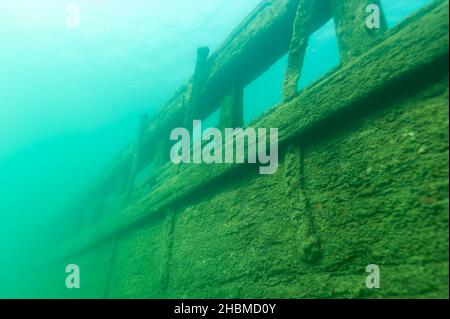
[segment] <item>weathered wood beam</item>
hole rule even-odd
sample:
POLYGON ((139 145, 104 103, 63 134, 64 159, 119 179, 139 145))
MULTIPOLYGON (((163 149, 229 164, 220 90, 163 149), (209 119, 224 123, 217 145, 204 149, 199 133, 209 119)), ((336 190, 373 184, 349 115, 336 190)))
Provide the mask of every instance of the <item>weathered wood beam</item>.
POLYGON ((186 113, 186 108, 189 102, 189 97, 191 88, 191 84, 189 84, 180 88, 170 101, 168 101, 160 110, 157 114, 152 117, 146 129, 143 140, 143 149, 145 149, 138 167, 139 169, 143 168, 156 158, 159 157, 159 152, 158 147, 155 147, 155 141, 163 142, 163 139, 168 139, 169 133, 171 129, 184 125, 186 113))
POLYGON ((194 74, 189 87, 187 98, 188 102, 185 106, 185 110, 184 127, 190 127, 190 123, 195 119, 200 119, 199 98, 200 93, 204 84, 205 78, 206 73, 207 61, 210 51, 209 47, 201 47, 197 49, 197 59, 194 74))
POLYGON ((387 23, 381 5, 380 0, 332 0, 332 5, 333 15, 335 22, 338 41, 342 63, 346 63, 354 57, 361 55, 381 41, 387 28, 387 23), (366 10, 373 8, 373 4, 380 9, 379 15, 380 21, 379 28, 369 28, 367 24, 367 19, 371 13, 366 10))
POLYGON ((145 131, 147 127, 149 118, 147 114, 141 116, 141 121, 138 133, 138 136, 132 148, 131 161, 131 167, 127 176, 126 175, 124 202, 128 201, 131 196, 133 191, 135 178, 139 170, 139 165, 142 161, 141 157, 142 157, 146 150, 143 147, 143 142, 145 131))
POLYGON ((315 13, 315 0, 300 0, 297 10, 293 30, 292 38, 289 51, 288 64, 283 85, 283 101, 287 101, 293 98, 297 93, 297 87, 303 67, 304 60, 310 36, 312 32, 312 24, 315 13))
POLYGON ((229 94, 224 97, 221 103, 220 112, 219 127, 223 129, 224 128, 228 128, 243 127, 243 88, 239 86, 240 87, 234 87, 229 94))

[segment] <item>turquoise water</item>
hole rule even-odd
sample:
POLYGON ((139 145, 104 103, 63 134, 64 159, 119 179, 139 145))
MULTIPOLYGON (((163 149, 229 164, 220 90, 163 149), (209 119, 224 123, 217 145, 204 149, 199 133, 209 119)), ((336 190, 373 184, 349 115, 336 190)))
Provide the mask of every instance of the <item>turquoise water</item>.
MULTIPOLYGON (((45 253, 44 247, 61 236, 61 230, 77 222, 77 216, 62 214, 81 196, 111 159, 133 139, 137 131, 139 118, 142 113, 153 113, 169 98, 179 86, 187 82, 193 72, 196 48, 201 45, 208 45, 213 51, 243 18, 255 7, 259 0, 108 0, 61 1, 57 0, 0 0, 0 121, 0 296, 9 296, 5 288, 13 286, 16 276, 28 270, 33 260, 45 253), (80 28, 70 29, 66 26, 66 6, 70 3, 78 4, 81 11, 80 28)), ((312 36, 306 57, 304 73, 299 86, 301 90, 340 64, 333 22, 331 21, 312 36)), ((280 101, 282 80, 287 61, 286 56, 245 89, 245 122, 247 123, 280 101)), ((425 0, 382 1, 389 25, 393 26, 430 0, 425 0)))

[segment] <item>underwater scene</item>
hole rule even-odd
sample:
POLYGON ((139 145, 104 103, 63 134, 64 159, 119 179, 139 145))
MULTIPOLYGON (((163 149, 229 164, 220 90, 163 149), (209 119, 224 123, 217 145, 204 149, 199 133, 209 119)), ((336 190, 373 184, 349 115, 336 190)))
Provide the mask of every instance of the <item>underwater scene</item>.
POLYGON ((443 0, 0 0, 0 299, 138 299, 247 298, 270 299, 449 299, 449 99, 448 95, 449 1, 443 0))

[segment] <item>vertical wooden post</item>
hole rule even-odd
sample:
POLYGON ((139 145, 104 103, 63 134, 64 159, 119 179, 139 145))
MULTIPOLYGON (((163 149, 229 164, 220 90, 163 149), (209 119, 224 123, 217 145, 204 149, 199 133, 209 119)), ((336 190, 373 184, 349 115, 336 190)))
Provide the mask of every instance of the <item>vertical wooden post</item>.
POLYGON ((192 127, 192 120, 199 116, 200 112, 199 97, 200 92, 203 85, 206 71, 207 61, 210 51, 208 47, 201 47, 197 49, 197 58, 195 70, 190 87, 188 101, 186 110, 185 121, 185 127, 192 127))
POLYGON ((141 120, 137 139, 132 148, 131 161, 131 166, 125 180, 125 189, 124 204, 131 197, 134 186, 134 181, 136 176, 138 172, 138 168, 141 162, 142 158, 142 153, 144 152, 143 147, 143 143, 145 136, 146 129, 148 125, 149 116, 145 113, 141 118, 141 120))
POLYGON ((293 33, 290 48, 287 68, 283 85, 283 101, 287 101, 293 98, 297 92, 297 87, 301 74, 309 38, 312 32, 312 24, 315 13, 315 0, 300 0, 297 10, 293 28, 293 33))
POLYGON ((332 7, 338 41, 342 63, 346 63, 354 57, 358 56, 364 53, 383 39, 383 35, 387 28, 387 23, 381 5, 380 0, 332 0, 332 7), (371 12, 370 8, 379 8, 379 13, 380 23, 379 28, 370 28, 367 23, 368 17, 377 12, 371 12))
POLYGON ((226 95, 223 99, 221 103, 220 110, 220 117, 219 126, 221 129, 228 128, 237 128, 243 126, 243 88, 240 86, 236 86, 231 90, 230 94, 226 95))
POLYGON ((293 223, 299 227, 295 235, 296 248, 297 248, 302 261, 311 264, 320 262, 322 254, 321 242, 316 229, 315 220, 308 197, 305 169, 304 152, 304 148, 301 144, 300 147, 294 146, 289 147, 285 154, 285 168, 286 198, 286 203, 291 214, 293 223))

